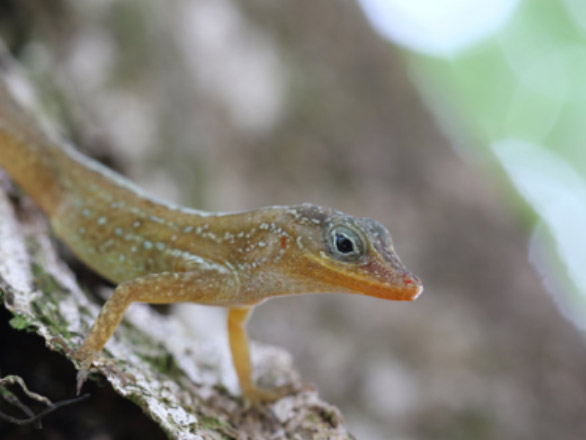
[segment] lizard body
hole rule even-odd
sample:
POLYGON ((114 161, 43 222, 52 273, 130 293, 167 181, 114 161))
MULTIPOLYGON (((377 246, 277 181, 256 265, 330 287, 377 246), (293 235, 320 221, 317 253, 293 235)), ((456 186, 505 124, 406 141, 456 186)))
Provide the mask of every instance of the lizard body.
POLYGON ((106 303, 77 353, 82 366, 78 375, 78 389, 83 382, 91 365, 120 322, 128 306, 133 302, 161 303, 190 302, 228 307, 229 338, 233 360, 243 393, 250 401, 272 400, 282 394, 257 389, 252 382, 245 323, 253 306, 270 297, 311 292, 333 292, 356 293, 392 300, 413 300, 423 290, 420 280, 406 269, 395 254, 389 233, 382 225, 371 219, 353 217, 332 209, 314 205, 276 206, 231 213, 211 213, 178 206, 153 198, 129 181, 41 130, 14 99, 4 83, 0 87, 0 164, 46 213, 56 236, 92 269, 118 285, 112 296, 106 303))

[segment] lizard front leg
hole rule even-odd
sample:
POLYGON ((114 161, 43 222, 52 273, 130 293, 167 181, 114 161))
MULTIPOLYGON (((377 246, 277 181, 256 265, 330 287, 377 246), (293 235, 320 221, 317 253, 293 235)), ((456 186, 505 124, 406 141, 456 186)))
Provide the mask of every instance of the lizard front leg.
POLYGON ((221 305, 227 303, 234 302, 238 292, 237 280, 230 271, 219 270, 215 268, 196 268, 187 272, 168 272, 148 275, 120 284, 115 290, 103 307, 96 320, 75 356, 81 364, 77 377, 77 388, 78 394, 86 379, 92 363, 98 359, 100 352, 120 323, 127 308, 134 302, 142 302, 154 304, 167 304, 179 302, 193 302, 211 305, 221 305))

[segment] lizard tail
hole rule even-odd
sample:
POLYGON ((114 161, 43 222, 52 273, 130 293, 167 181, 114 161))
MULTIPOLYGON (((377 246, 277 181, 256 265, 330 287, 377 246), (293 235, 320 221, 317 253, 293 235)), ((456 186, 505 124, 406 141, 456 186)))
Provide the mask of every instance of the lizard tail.
POLYGON ((41 208, 45 212, 50 215, 55 211, 63 199, 63 190, 56 171, 54 161, 52 157, 57 148, 54 142, 38 128, 38 124, 33 119, 16 100, 3 76, 0 80, 0 166, 6 170, 11 177, 41 208))

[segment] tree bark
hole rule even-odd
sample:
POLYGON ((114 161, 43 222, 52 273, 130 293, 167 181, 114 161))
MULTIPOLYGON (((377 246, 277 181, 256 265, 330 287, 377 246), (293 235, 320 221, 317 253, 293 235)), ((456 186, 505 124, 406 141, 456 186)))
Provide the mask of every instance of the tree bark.
MULTIPOLYGON (((320 400, 316 391, 307 390, 284 398, 260 411, 245 404, 239 395, 226 343, 218 343, 217 335, 194 335, 173 315, 163 316, 145 304, 133 304, 127 313, 124 321, 104 350, 105 361, 96 366, 96 371, 105 376, 114 390, 137 405, 171 437, 179 439, 252 438, 285 439, 289 438, 342 439, 352 438, 345 428, 340 412, 334 407, 320 400), (127 380, 121 380, 120 371, 127 380)), ((80 286, 75 275, 58 253, 45 218, 27 197, 11 186, 8 177, 2 172, 0 198, 0 303, 12 313, 11 327, 34 332, 42 337, 49 348, 60 353, 73 363, 77 363, 72 354, 79 347, 101 308, 93 292, 80 286)), ((298 374, 292 369, 289 355, 281 349, 253 343, 253 361, 258 381, 268 387, 296 382, 303 388, 298 374)), ((68 385, 74 390, 74 377, 68 385)))

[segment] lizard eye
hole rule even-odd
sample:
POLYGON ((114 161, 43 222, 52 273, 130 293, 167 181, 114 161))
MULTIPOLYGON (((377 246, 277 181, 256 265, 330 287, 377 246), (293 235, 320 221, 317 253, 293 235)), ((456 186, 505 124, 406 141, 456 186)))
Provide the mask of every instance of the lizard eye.
POLYGON ((352 261, 356 260, 362 256, 364 252, 365 246, 362 239, 358 233, 349 227, 342 225, 338 225, 331 228, 329 234, 329 249, 335 258, 346 261, 352 261))

